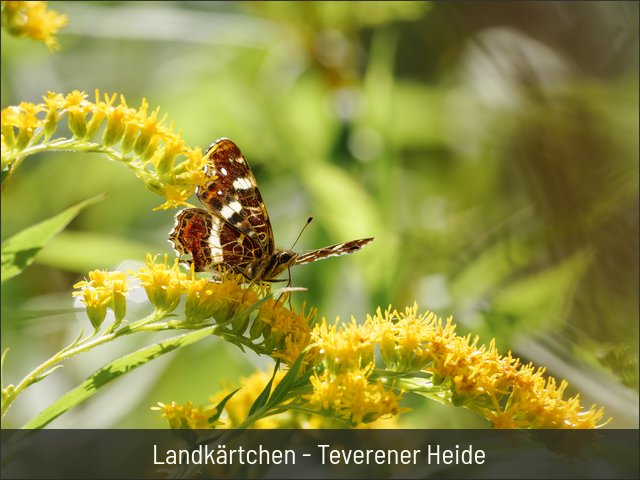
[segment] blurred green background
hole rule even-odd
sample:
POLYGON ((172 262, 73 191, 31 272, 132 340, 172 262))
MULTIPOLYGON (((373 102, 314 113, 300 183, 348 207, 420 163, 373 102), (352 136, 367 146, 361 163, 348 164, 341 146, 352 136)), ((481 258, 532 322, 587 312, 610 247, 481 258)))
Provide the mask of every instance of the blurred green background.
MULTIPOLYGON (((638 2, 427 3, 419 2, 51 2, 50 7, 70 17, 58 36, 63 49, 51 54, 42 43, 2 35, 2 108, 23 101, 37 102, 49 90, 66 93, 74 89, 122 93, 133 107, 146 97, 182 129, 187 144, 204 148, 223 135, 237 142, 254 170, 271 217, 278 247, 290 247, 309 215, 315 218, 296 247, 302 250, 373 235, 377 240, 357 254, 292 269, 293 284, 310 289, 293 300, 317 306, 321 317, 362 318, 377 307, 418 305, 444 316, 453 315, 460 332, 478 334, 484 343, 495 337, 501 353, 509 351, 570 382, 569 394, 580 392, 584 405, 601 404, 614 419, 609 427, 638 428, 638 2)), ((2 192, 2 239, 99 192, 109 192, 108 199, 87 209, 42 251, 34 265, 2 286, 2 348, 10 347, 4 383, 13 383, 72 339, 88 322, 82 313, 43 315, 43 310, 72 308, 71 288, 88 270, 138 268, 146 252, 174 254, 166 240, 176 211, 153 211, 163 200, 144 188, 129 170, 98 155, 53 153, 28 158, 2 192)), ((205 403, 210 394, 258 368, 271 368, 268 361, 212 338, 138 369, 50 425, 54 427, 166 427, 150 408, 156 401, 205 403)), ((2 426, 17 427, 107 361, 154 340, 150 337, 116 342, 67 363, 64 368, 20 396, 2 426)), ((488 424, 466 411, 407 396, 404 403, 414 409, 400 419, 406 428, 484 428, 488 424)), ((134 294, 129 302, 132 319, 145 302, 134 294)))

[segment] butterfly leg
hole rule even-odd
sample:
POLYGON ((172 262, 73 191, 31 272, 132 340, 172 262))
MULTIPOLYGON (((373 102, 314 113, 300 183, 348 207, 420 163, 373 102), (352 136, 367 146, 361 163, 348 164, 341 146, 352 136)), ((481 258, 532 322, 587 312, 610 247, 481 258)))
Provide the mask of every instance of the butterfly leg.
MULTIPOLYGON (((288 305, 290 310, 292 310, 291 297, 291 292, 284 292, 279 295, 275 305, 277 305, 285 293, 288 293, 288 305)), ((291 275, 290 268, 287 268, 288 275, 287 284, 285 288, 289 288, 291 285, 291 275)), ((277 281, 284 281, 284 279, 282 280, 274 280, 277 281)))

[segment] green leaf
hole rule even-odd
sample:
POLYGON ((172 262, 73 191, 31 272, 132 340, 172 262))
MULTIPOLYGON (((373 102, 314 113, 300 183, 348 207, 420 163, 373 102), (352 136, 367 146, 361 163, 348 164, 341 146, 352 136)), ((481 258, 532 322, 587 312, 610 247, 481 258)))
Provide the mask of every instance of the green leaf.
POLYGON ((7 355, 9 351, 9 350, 8 346, 2 353, 0 361, 0 389, 1 387, 4 391, 4 366, 7 355))
POLYGON ((252 405, 247 415, 250 416, 256 411, 266 405, 269 399, 270 394, 274 379, 278 371, 280 363, 279 358, 274 367, 273 373, 269 381, 260 394, 256 399, 252 405))
POLYGON ((63 368, 63 365, 56 365, 34 378, 31 384, 34 384, 43 380, 48 376, 60 368, 63 368))
POLYGON ((208 421, 210 425, 214 425, 218 420, 221 415, 224 408, 226 404, 232 397, 234 395, 241 389, 239 388, 230 393, 216 405, 216 413, 209 418, 208 421))
POLYGON ((292 389, 293 385, 296 380, 305 355, 303 352, 298 357, 294 363, 289 369, 285 375, 275 388, 271 397, 270 402, 271 405, 276 405, 286 398, 287 393, 292 389))
POLYGON ((34 261, 35 257, 50 239, 66 227, 69 222, 78 215, 82 209, 106 198, 106 193, 88 199, 79 203, 48 219, 30 227, 16 234, 3 242, 1 248, 1 283, 19 274, 34 261))
POLYGON ((194 343, 212 334, 218 326, 214 325, 168 339, 144 348, 108 363, 96 371, 77 387, 65 394, 35 417, 25 424, 22 428, 27 429, 42 428, 62 414, 93 396, 100 389, 125 374, 167 353, 194 343))

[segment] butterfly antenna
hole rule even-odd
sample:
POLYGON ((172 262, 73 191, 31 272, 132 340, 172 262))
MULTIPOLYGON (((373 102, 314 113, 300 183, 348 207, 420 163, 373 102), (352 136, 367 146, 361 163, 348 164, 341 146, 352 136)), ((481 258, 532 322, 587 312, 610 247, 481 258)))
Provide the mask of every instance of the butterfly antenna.
POLYGON ((301 237, 302 234, 309 224, 312 222, 313 218, 314 217, 309 217, 306 223, 302 229, 301 230, 298 236, 292 246, 290 250, 294 250, 293 249, 301 237))

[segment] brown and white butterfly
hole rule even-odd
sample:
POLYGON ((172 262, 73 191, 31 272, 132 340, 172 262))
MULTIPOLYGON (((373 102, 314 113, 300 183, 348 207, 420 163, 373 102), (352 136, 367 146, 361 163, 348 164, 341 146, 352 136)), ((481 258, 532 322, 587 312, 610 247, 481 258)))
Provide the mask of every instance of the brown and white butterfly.
POLYGON ((205 208, 190 208, 180 211, 176 216, 176 223, 169 237, 179 255, 190 255, 189 263, 193 264, 195 271, 219 272, 219 268, 241 274, 250 282, 274 281, 278 275, 291 266, 309 263, 326 258, 355 252, 374 239, 366 238, 337 244, 314 250, 301 252, 276 249, 270 220, 252 171, 237 145, 227 138, 221 138, 209 147, 205 155, 207 159, 205 171, 209 181, 196 189, 197 197, 205 208))

